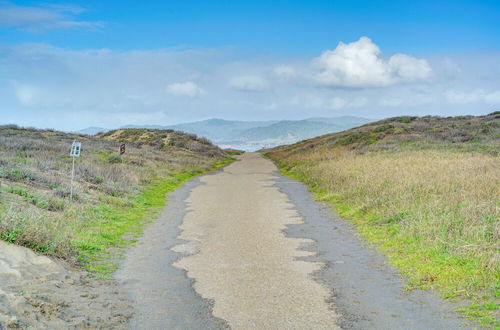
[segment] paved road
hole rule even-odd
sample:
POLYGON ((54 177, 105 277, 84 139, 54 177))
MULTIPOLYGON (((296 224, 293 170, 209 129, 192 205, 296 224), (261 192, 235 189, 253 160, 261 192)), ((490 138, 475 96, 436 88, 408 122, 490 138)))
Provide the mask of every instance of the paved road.
POLYGON ((452 307, 429 293, 417 291, 405 292, 402 280, 375 251, 365 246, 347 222, 334 216, 323 204, 314 201, 303 185, 279 175, 271 162, 254 153, 246 153, 238 161, 213 174, 205 175, 188 183, 169 196, 168 206, 160 218, 148 228, 139 242, 128 254, 117 276, 132 299, 136 300, 136 314, 129 324, 132 329, 314 329, 456 329, 467 325, 451 311, 452 307))

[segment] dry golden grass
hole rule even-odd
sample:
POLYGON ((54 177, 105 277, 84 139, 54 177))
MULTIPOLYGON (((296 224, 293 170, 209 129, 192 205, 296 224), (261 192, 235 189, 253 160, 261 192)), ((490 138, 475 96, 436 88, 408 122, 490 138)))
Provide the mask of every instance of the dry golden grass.
POLYGON ((361 235, 389 257, 390 261, 409 279, 409 287, 437 289, 444 297, 456 299, 472 299, 471 304, 461 310, 468 317, 472 317, 485 326, 498 326, 500 287, 500 117, 498 112, 486 116, 409 118, 403 117, 388 119, 343 132, 323 136, 301 142, 264 151, 267 156, 274 160, 285 173, 306 183, 320 200, 329 202, 341 216, 353 222, 361 235))
POLYGON ((499 253, 500 245, 500 158, 484 154, 471 154, 437 151, 408 151, 395 153, 370 153, 362 155, 348 152, 338 153, 333 157, 326 152, 317 152, 290 157, 288 161, 301 164, 294 168, 294 172, 313 181, 316 188, 325 190, 366 211, 376 214, 382 222, 399 223, 398 230, 405 235, 419 239, 421 245, 429 247, 439 245, 453 255, 480 257, 482 266, 497 269, 500 265, 499 253))

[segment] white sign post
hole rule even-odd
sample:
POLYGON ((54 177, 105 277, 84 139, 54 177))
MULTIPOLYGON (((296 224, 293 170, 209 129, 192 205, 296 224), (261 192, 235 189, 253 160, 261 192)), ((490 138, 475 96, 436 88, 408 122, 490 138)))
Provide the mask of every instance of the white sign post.
POLYGON ((72 144, 71 148, 70 155, 72 158, 72 165, 71 180, 70 197, 70 201, 74 200, 73 199, 73 187, 74 175, 75 163, 75 159, 76 157, 80 157, 81 149, 81 143, 75 140, 72 144))

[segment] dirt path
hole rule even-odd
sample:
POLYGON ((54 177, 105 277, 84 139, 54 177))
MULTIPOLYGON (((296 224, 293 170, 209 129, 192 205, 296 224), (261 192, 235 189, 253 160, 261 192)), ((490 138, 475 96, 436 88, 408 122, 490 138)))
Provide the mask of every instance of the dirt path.
POLYGON ((214 174, 206 175, 192 181, 169 196, 168 206, 160 219, 148 228, 138 245, 131 250, 117 275, 132 299, 136 299, 136 312, 130 324, 131 329, 218 329, 222 328, 245 329, 330 329, 345 328, 368 329, 455 329, 464 325, 464 321, 451 312, 451 307, 427 292, 404 293, 404 281, 373 250, 366 248, 346 222, 333 216, 322 204, 313 201, 303 185, 280 176, 271 162, 254 153, 247 153, 237 162, 214 174))

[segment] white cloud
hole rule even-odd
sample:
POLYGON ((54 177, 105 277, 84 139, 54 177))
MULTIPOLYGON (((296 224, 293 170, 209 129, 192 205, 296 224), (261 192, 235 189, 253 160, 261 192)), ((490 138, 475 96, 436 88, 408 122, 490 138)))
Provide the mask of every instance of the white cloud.
POLYGON ((415 81, 424 80, 430 77, 432 71, 429 65, 425 59, 420 59, 416 58, 403 54, 396 54, 391 56, 388 62, 388 64, 390 71, 393 75, 393 82, 401 81, 406 82, 411 81, 415 81))
POLYGON ((44 30, 78 27, 91 28, 95 28, 103 25, 103 22, 96 22, 77 20, 72 16, 84 12, 84 9, 76 6, 62 5, 48 5, 41 7, 19 6, 7 3, 5 4, 0 3, 0 26, 15 27, 23 29, 32 32, 36 32, 44 30))
POLYGON ((238 90, 249 91, 264 91, 268 89, 269 85, 267 81, 263 78, 258 76, 238 76, 240 77, 235 77, 231 79, 230 84, 231 87, 238 90))
POLYGON ((487 92, 482 89, 478 89, 468 92, 458 92, 454 90, 449 90, 444 93, 444 95, 448 102, 454 104, 463 104, 476 103, 480 102, 493 105, 500 104, 500 91, 487 92))
MULTIPOLYGON (((441 72, 443 58, 433 57, 433 79, 427 84, 394 84, 381 88, 339 88, 332 90, 313 82, 317 71, 311 71, 310 60, 286 57, 274 59, 260 57, 243 59, 226 49, 161 49, 120 51, 105 49, 72 50, 54 47, 46 44, 22 44, 14 45, 0 44, 0 122, 16 122, 21 125, 50 125, 56 128, 77 129, 87 126, 116 127, 122 124, 169 124, 215 117, 231 119, 247 120, 319 117, 337 115, 353 115, 375 118, 399 115, 403 111, 421 115, 430 114, 450 115, 461 114, 484 114, 492 111, 492 104, 500 104, 498 54, 476 54, 471 58, 447 55, 461 72, 453 78, 441 72), (291 74, 287 63, 293 63, 294 78, 286 79, 275 73, 291 74)), ((399 80, 416 76, 406 66, 407 59, 395 57, 393 65, 401 69, 389 77, 399 80)), ((384 63, 389 66, 389 58, 384 63)))
POLYGON ((167 85, 166 90, 169 94, 174 95, 184 96, 192 98, 199 96, 202 92, 201 88, 195 83, 190 81, 186 82, 180 82, 174 83, 167 85))
POLYGON ((367 104, 368 103, 368 99, 364 97, 360 97, 352 99, 348 99, 340 97, 335 97, 331 99, 329 104, 329 108, 336 110, 347 108, 358 108, 363 106, 367 104))
POLYGON ((388 97, 380 100, 379 99, 379 104, 382 106, 396 107, 404 104, 404 100, 402 98, 396 97, 388 97))
POLYGON ((296 71, 294 67, 287 65, 278 65, 280 66, 276 66, 273 71, 278 77, 287 78, 292 77, 295 75, 296 71))
POLYGON ((339 97, 335 97, 331 100, 330 104, 330 108, 337 110, 345 107, 347 103, 348 102, 344 99, 339 97))
POLYGON ((418 59, 404 54, 396 54, 392 56, 386 61, 380 57, 381 50, 368 37, 361 37, 358 41, 347 44, 340 42, 335 49, 326 51, 319 57, 315 59, 316 66, 322 70, 316 77, 317 82, 323 85, 329 86, 346 87, 379 87, 386 86, 402 82, 409 82, 425 80, 431 76, 432 71, 426 60, 422 59, 418 59))
POLYGON ((486 103, 491 104, 500 104, 500 91, 495 91, 497 92, 492 92, 485 95, 484 99, 486 103))
POLYGON ((27 85, 17 85, 15 88, 15 92, 18 100, 22 105, 27 106, 33 106, 37 105, 40 92, 39 89, 33 86, 27 85))
POLYGON ((395 108, 406 107, 404 108, 411 107, 427 106, 438 103, 433 94, 426 91, 426 92, 411 91, 411 93, 406 92, 404 96, 398 96, 386 95, 381 97, 378 101, 378 105, 385 107, 390 107, 395 108))

